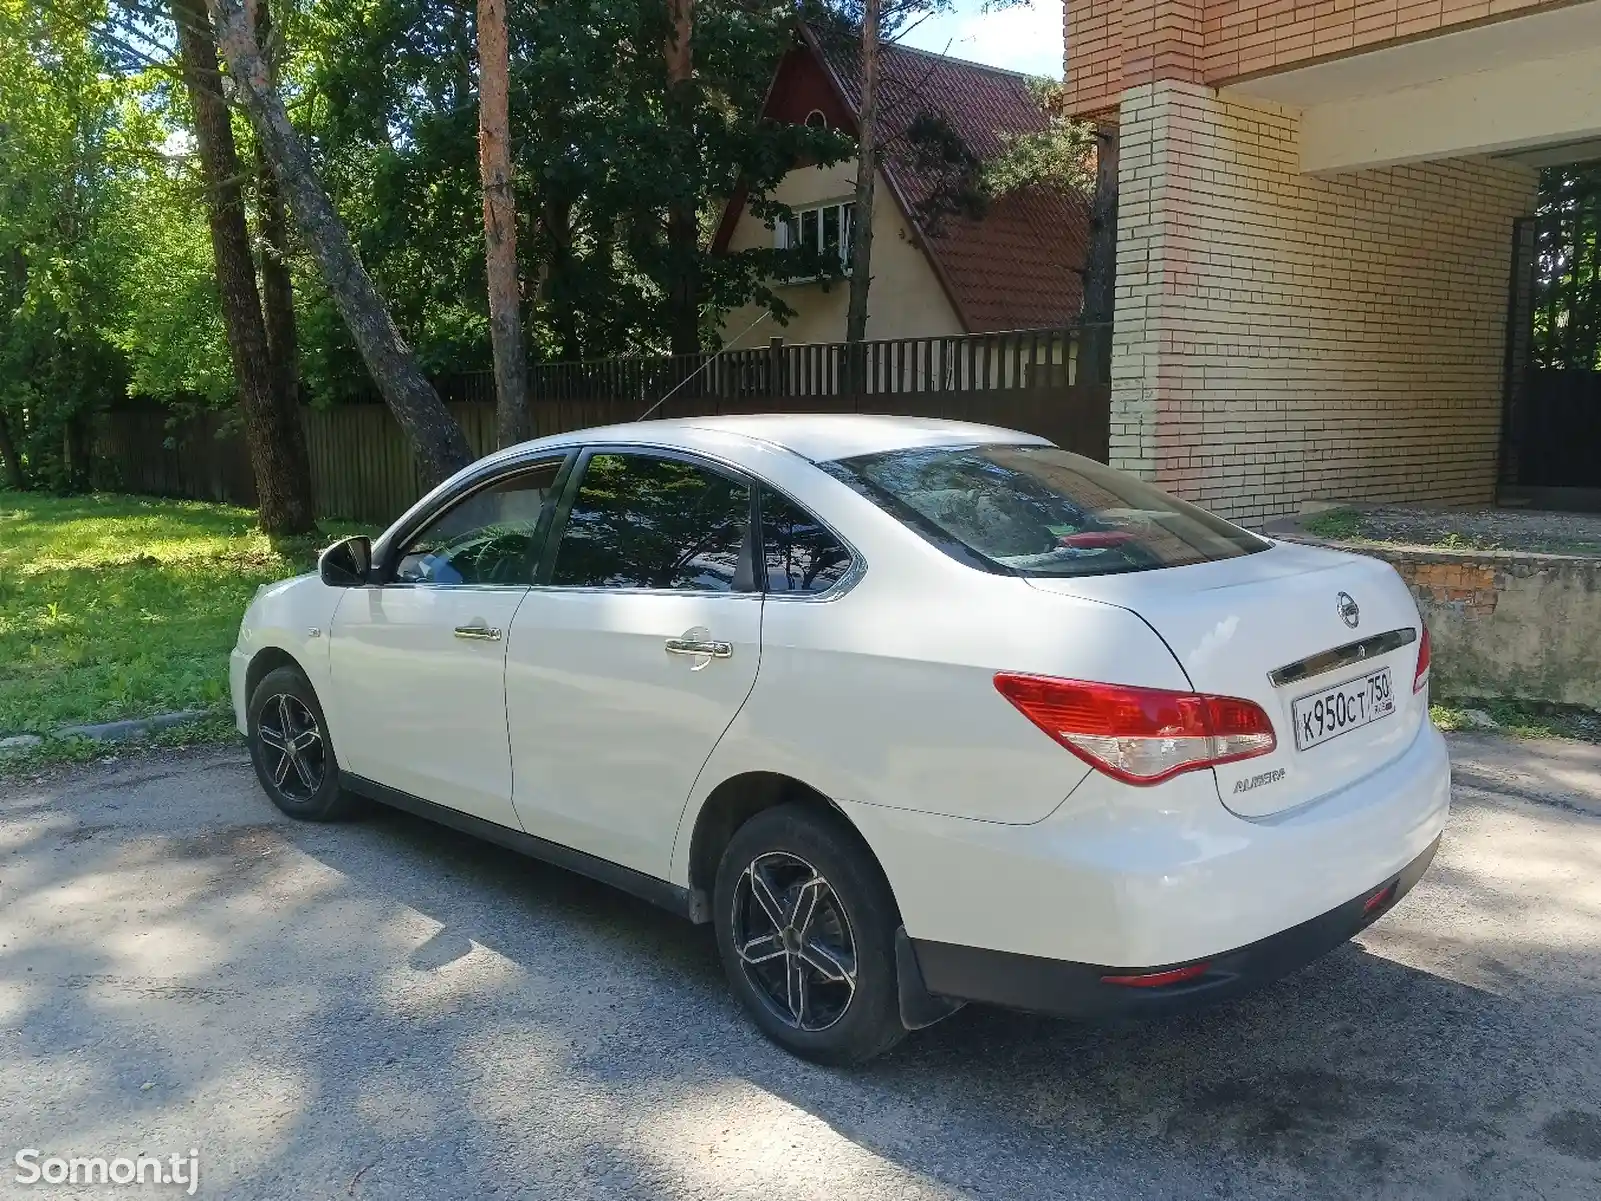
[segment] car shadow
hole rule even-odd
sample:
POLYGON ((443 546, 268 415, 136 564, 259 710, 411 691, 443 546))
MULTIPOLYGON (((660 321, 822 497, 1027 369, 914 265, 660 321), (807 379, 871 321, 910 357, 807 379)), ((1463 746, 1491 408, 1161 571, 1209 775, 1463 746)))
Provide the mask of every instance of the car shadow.
MULTIPOLYGON (((442 923, 441 932, 413 953, 414 967, 477 942, 535 971, 552 952, 546 941, 516 919, 556 919, 565 934, 655 983, 643 995, 657 994, 627 1073, 634 1078, 683 1073, 687 1055, 699 1071, 734 1072, 824 1121, 857 1144, 946 1184, 1015 1196, 1055 1195, 1049 1180, 1031 1188, 978 1149, 1004 1147, 1003 1165, 1097 1154, 1136 1163, 1158 1150, 1183 1162, 1235 1160, 1374 1186, 1406 1172, 1415 1158, 1484 1167, 1514 1154, 1519 1142, 1561 1143, 1536 1118, 1547 1111, 1550 1050, 1540 1032, 1551 1009, 1572 1002, 1601 1030, 1601 1007, 1594 996, 1517 998, 1410 967, 1350 943, 1295 975, 1250 996, 1175 1019, 1087 1025, 975 1006, 907 1039, 892 1055, 844 1072, 799 1065, 749 1028, 728 993, 710 933, 611 889, 394 811, 377 810, 366 828, 406 855, 434 861, 471 887, 494 895, 505 921, 476 922, 456 898, 385 879, 367 882, 442 923), (693 1015, 714 1015, 719 1035, 710 1054, 693 1015), (957 1155, 952 1139, 976 1151, 957 1155)), ((359 874, 363 868, 325 845, 318 853, 337 870, 359 874)), ((1458 867, 1440 871, 1457 888, 1477 885, 1458 867)), ((1494 907, 1494 889, 1476 888, 1474 904, 1494 907)), ((613 1076, 618 1066, 603 1049, 595 1058, 613 1076)))

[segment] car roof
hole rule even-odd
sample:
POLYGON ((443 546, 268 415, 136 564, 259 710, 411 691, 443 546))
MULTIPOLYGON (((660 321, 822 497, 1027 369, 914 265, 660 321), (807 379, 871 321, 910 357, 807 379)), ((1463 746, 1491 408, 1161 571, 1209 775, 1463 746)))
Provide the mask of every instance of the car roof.
POLYGON ((576 430, 545 438, 524 446, 553 446, 589 442, 634 442, 694 449, 704 444, 706 434, 740 437, 786 449, 815 463, 886 451, 937 446, 994 443, 1049 444, 1045 438, 1002 427, 925 417, 855 414, 779 414, 775 413, 662 419, 576 430))

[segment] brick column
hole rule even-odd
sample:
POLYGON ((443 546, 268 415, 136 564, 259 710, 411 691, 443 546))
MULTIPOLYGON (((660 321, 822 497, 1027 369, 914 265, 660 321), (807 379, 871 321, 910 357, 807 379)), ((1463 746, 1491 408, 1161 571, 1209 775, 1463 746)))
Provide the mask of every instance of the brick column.
POLYGON ((1064 7, 1065 79, 1070 92, 1070 111, 1080 116, 1110 110, 1125 89, 1167 79, 1195 83, 1203 78, 1203 6, 1201 0, 1069 0, 1064 7))
POLYGON ((1124 89, 1170 80, 1197 84, 1202 78, 1202 6, 1199 0, 1124 0, 1120 9, 1120 28, 1122 83, 1124 89))

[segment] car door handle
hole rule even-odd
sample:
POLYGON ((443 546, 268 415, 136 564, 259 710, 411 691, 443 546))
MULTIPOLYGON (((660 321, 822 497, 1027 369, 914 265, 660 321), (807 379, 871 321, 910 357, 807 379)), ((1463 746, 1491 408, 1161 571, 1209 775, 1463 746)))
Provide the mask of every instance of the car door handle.
POLYGON ((730 658, 734 649, 729 642, 710 640, 677 638, 669 638, 665 644, 665 651, 670 654, 715 658, 730 658))
POLYGON ((502 639, 502 629, 479 625, 457 626, 454 631, 455 637, 465 639, 475 640, 498 641, 502 639))

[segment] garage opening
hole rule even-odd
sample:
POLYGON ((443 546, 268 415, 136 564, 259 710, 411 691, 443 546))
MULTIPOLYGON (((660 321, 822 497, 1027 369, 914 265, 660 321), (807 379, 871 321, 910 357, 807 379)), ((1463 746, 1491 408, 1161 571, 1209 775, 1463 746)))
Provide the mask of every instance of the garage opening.
POLYGON ((1537 213, 1516 222, 1507 334, 1507 358, 1500 475, 1501 503, 1601 511, 1601 159, 1544 168, 1537 213))

